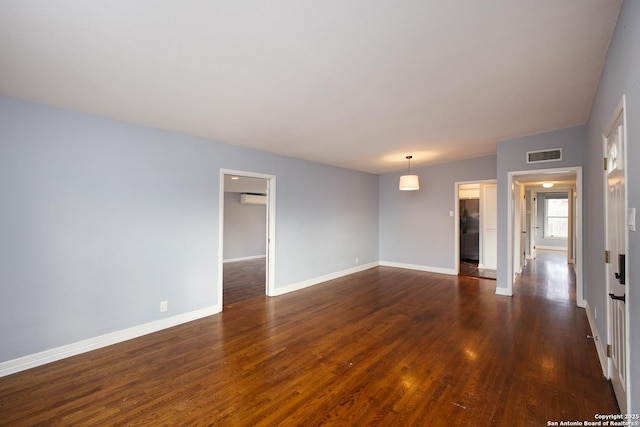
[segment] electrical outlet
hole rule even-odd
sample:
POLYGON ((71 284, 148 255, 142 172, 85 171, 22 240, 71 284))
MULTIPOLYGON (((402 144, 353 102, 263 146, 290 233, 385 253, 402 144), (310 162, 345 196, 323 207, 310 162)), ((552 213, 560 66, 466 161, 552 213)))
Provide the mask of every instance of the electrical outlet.
POLYGON ((356 257, 355 259, 355 263, 358 264, 359 264, 359 257, 356 257))
POLYGON ((166 312, 168 309, 168 301, 165 300, 160 302, 160 312, 166 312))

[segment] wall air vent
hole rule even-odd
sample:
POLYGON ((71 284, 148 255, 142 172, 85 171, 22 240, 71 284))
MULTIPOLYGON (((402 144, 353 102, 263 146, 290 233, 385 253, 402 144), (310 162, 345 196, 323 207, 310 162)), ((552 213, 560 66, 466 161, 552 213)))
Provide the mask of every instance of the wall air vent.
POLYGON ((561 147, 556 149, 542 150, 535 151, 531 151, 527 152, 527 163, 536 163, 558 161, 562 161, 562 151, 561 147))

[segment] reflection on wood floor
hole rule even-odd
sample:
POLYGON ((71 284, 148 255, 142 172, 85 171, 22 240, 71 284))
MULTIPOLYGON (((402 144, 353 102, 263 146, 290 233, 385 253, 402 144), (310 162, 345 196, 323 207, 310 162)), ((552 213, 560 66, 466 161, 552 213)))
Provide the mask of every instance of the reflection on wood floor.
POLYGON ((562 301, 571 304, 575 304, 575 272, 572 264, 568 264, 566 251, 546 250, 537 249, 537 258, 533 260, 528 260, 527 264, 522 273, 514 285, 514 291, 525 297, 539 297, 547 300, 562 301))
POLYGON ((266 257, 247 260, 223 263, 223 306, 229 306, 254 297, 266 295, 265 283, 266 265, 266 257))
POLYGON ((585 338, 589 331, 585 310, 575 307, 573 277, 568 266, 547 263, 542 255, 524 271, 513 298, 495 295, 496 281, 384 267, 377 267, 277 297, 253 297, 234 304, 233 308, 205 318, 6 377, 0 379, 0 425, 164 425, 287 426, 293 425, 468 426, 546 426, 550 422, 595 420, 595 415, 619 412, 611 386, 603 376, 593 342, 585 338))

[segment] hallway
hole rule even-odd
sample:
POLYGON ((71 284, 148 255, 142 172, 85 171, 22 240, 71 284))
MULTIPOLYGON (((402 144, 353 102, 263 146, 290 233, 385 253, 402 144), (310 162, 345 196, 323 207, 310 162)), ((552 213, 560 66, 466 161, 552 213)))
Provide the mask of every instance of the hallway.
POLYGON ((564 302, 572 305, 576 305, 576 293, 575 272, 572 264, 567 264, 567 255, 566 251, 545 250, 537 250, 537 258, 533 260, 528 260, 527 264, 521 275, 514 285, 514 295, 525 297, 535 297, 560 302, 564 302))

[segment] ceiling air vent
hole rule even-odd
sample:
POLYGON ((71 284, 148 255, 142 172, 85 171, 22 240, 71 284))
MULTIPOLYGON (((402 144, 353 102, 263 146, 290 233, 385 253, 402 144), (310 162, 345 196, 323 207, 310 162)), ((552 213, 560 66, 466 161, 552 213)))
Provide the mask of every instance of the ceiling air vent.
POLYGON ((556 149, 544 150, 535 151, 531 151, 527 152, 527 163, 535 163, 557 161, 562 161, 562 151, 561 147, 556 149))

